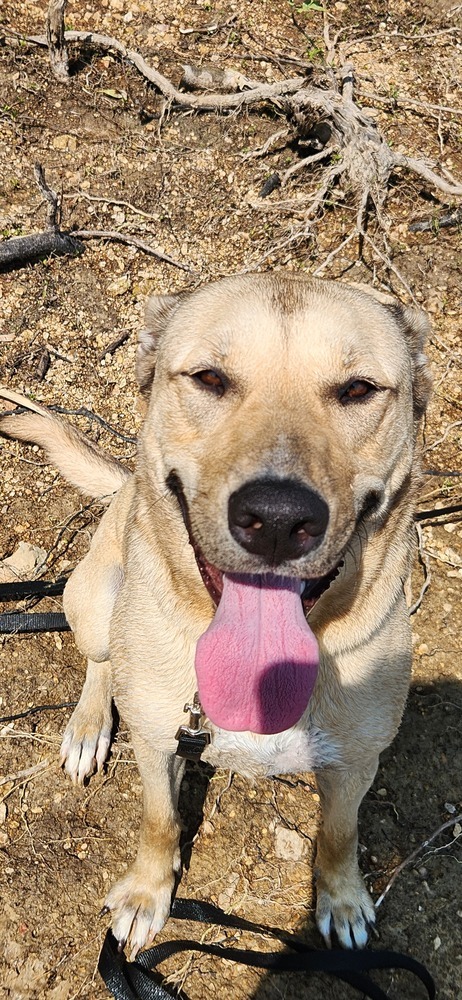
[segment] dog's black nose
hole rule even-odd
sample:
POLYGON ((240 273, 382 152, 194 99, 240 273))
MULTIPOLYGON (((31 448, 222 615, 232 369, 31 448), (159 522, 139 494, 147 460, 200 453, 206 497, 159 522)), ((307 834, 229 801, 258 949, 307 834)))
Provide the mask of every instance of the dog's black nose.
POLYGON ((301 483, 288 479, 261 479, 248 482, 230 496, 228 506, 228 519, 230 531, 235 540, 247 551, 264 557, 269 565, 278 565, 287 560, 296 559, 308 553, 318 537, 325 533, 329 518, 329 508, 322 497, 301 483))

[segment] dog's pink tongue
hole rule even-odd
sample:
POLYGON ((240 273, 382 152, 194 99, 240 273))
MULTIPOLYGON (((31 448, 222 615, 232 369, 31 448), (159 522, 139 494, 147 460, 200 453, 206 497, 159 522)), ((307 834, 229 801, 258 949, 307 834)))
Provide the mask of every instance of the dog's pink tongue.
POLYGON ((205 714, 216 726, 231 731, 249 731, 262 734, 280 733, 296 723, 304 712, 314 688, 319 661, 319 654, 317 642, 305 619, 300 594, 300 580, 267 575, 263 576, 251 575, 224 575, 222 596, 212 623, 198 641, 195 662, 199 696, 205 714))

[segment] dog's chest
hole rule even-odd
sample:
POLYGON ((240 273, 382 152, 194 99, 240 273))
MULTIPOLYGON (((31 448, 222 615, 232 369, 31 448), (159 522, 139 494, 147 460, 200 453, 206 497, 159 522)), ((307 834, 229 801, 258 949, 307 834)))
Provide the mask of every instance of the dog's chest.
POLYGON ((280 774, 313 771, 338 761, 340 756, 339 752, 332 737, 313 726, 308 728, 298 726, 282 733, 266 736, 246 732, 232 733, 222 730, 215 730, 211 743, 202 757, 214 766, 228 768, 247 777, 270 777, 280 774))

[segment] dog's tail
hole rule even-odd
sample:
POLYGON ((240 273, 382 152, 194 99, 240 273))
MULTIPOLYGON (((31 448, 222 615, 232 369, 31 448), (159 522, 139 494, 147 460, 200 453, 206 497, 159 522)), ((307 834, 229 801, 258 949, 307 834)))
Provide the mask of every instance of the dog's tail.
POLYGON ((46 408, 14 391, 0 386, 0 397, 27 409, 30 412, 0 416, 0 433, 8 437, 39 445, 44 449, 50 462, 56 467, 66 480, 90 497, 110 500, 112 495, 130 478, 131 474, 123 465, 100 449, 84 434, 67 422, 62 420, 46 408))

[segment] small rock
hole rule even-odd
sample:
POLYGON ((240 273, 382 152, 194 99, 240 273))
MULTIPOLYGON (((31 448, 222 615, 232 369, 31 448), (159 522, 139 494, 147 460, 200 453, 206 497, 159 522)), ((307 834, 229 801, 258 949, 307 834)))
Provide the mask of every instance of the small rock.
POLYGON ((302 859, 306 853, 306 842, 297 831, 288 829, 282 826, 277 826, 275 830, 275 852, 276 856, 282 859, 292 861, 298 861, 302 859))
POLYGON ((4 583, 11 582, 20 579, 27 579, 28 575, 32 574, 45 560, 47 554, 46 550, 25 541, 21 541, 12 555, 0 561, 0 582, 4 583))
POLYGON ((66 134, 62 134, 54 137, 52 141, 52 147, 58 150, 69 151, 74 152, 77 148, 77 141, 75 136, 70 135, 66 134))
POLYGON ((129 274, 125 274, 118 278, 117 278, 109 284, 107 289, 109 293, 116 296, 120 296, 125 294, 130 289, 131 281, 129 274))

